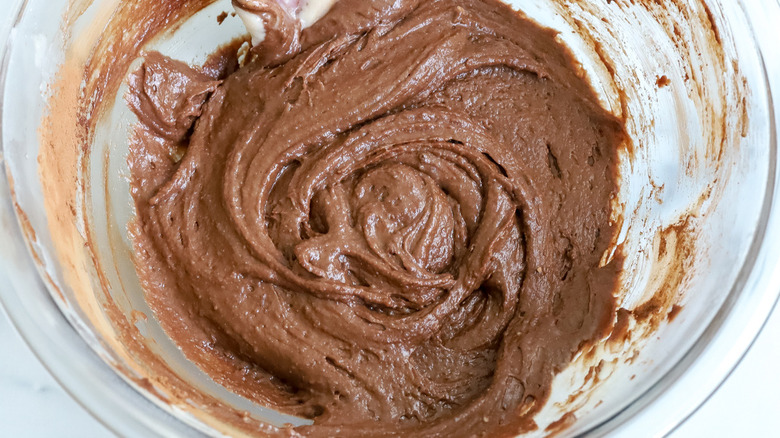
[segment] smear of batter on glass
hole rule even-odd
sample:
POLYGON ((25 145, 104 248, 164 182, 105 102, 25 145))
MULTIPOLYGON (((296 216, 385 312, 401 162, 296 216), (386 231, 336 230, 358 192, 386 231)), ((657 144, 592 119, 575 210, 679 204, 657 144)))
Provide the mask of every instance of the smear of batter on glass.
POLYGON ((553 379, 583 346, 609 334, 616 310, 613 294, 622 262, 619 256, 604 266, 600 263, 617 229, 610 223, 611 200, 617 193, 617 152, 623 138, 623 125, 600 107, 596 96, 553 31, 539 27, 496 0, 340 0, 318 21, 304 28, 284 9, 262 9, 270 2, 236 1, 237 6, 264 17, 264 34, 240 68, 231 50, 208 68, 194 68, 152 52, 131 78, 127 101, 140 120, 129 158, 137 218, 131 226, 137 266, 149 303, 166 330, 188 356, 217 381, 260 404, 313 420, 313 425, 278 431, 283 434, 311 436, 509 436, 537 428, 533 418, 547 400, 553 379))

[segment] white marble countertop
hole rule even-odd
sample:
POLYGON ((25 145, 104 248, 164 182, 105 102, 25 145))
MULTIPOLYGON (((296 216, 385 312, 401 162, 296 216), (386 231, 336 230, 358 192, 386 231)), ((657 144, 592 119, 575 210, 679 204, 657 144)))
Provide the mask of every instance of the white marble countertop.
MULTIPOLYGON (((23 437, 30 438, 47 437, 74 438, 111 437, 111 433, 66 394, 31 353, 10 324, 4 312, 0 310, 0 437, 23 437)), ((672 434, 672 438, 705 437, 769 437, 780 436, 780 372, 776 371, 780 360, 780 311, 776 310, 761 335, 738 368, 702 408, 672 434)), ((7 11, 14 10, 21 0, 0 0, 0 48, 6 34, 11 16, 7 11)))

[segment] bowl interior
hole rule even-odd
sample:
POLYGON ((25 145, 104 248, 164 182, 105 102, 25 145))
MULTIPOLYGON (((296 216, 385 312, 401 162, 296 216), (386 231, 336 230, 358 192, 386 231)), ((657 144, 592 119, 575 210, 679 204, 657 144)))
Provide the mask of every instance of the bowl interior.
MULTIPOLYGON (((607 109, 625 120, 630 139, 621 156, 621 188, 613 207, 613 219, 622 229, 606 259, 622 254, 626 261, 618 299, 622 307, 613 336, 583 352, 555 381, 552 396, 538 419, 540 436, 563 427, 567 436, 593 429, 634 403, 676 365, 712 320, 730 294, 741 292, 732 288, 745 265, 766 208, 766 195, 775 170, 768 92, 760 56, 747 18, 739 2, 697 0, 655 3, 555 1, 525 2, 508 2, 533 19, 560 32, 559 39, 570 48, 607 109)), ((133 218, 127 167, 127 139, 135 120, 122 100, 127 86, 120 81, 138 60, 111 60, 104 30, 119 1, 71 2, 30 0, 12 36, 3 100, 3 152, 23 228, 57 304, 97 353, 134 387, 165 411, 204 433, 251 431, 253 426, 236 426, 225 412, 246 412, 252 418, 274 424, 302 424, 302 420, 277 413, 227 391, 189 362, 164 333, 146 303, 134 269, 127 225, 133 218), (82 132, 68 126, 86 108, 97 122, 82 132), (119 80, 101 82, 99 78, 113 75, 119 80)), ((176 28, 162 33, 137 50, 156 50, 193 64, 201 64, 216 48, 245 33, 238 17, 229 17, 220 25, 216 16, 231 9, 229 0, 207 1, 176 28)))

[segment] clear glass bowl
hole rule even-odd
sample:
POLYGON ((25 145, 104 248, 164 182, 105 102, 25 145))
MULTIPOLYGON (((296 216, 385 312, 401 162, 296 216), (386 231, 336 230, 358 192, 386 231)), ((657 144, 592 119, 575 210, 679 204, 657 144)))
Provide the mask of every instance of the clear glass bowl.
MULTIPOLYGON (((542 2, 514 2, 530 17, 561 32, 560 39, 571 48, 608 109, 625 117, 634 148, 621 159, 621 192, 615 208, 623 229, 619 241, 627 257, 620 304, 631 310, 667 287, 666 301, 683 306, 679 313, 618 351, 598 350, 595 358, 580 357, 555 380, 552 398, 542 413, 542 426, 576 407, 577 419, 563 434, 663 436, 685 419, 717 388, 744 355, 774 306, 780 289, 780 221, 776 133, 780 115, 772 96, 780 96, 780 54, 776 50, 780 5, 775 0, 709 1, 670 2, 665 6, 565 0, 542 2), (596 385, 584 385, 588 369, 602 360, 615 363, 596 385), (682 262, 663 258, 669 246, 692 248, 682 262), (576 405, 560 403, 578 388, 584 390, 576 405), (713 38, 723 47, 722 58, 714 57, 713 38), (714 20, 717 33, 702 25, 714 20), (671 81, 662 87, 662 75, 671 81)), ((60 66, 76 50, 90 50, 101 36, 100 27, 117 1, 74 2, 86 6, 79 19, 66 20, 67 0, 26 0, 20 8, 2 60, 2 152, 4 177, 0 178, 0 218, 3 240, 0 250, 0 300, 27 343, 63 387, 114 432, 124 436, 194 436, 239 433, 222 422, 212 405, 173 399, 154 383, 160 380, 124 348, 105 309, 105 299, 116 303, 119 313, 155 344, 155 353, 191 388, 253 417, 278 424, 290 420, 226 391, 189 363, 164 334, 144 302, 131 261, 126 226, 132 215, 125 165, 126 137, 133 120, 118 95, 109 98, 83 161, 80 213, 89 218, 89 227, 80 231, 92 239, 95 257, 83 273, 93 287, 75 288, 65 278, 69 261, 57 250, 45 209, 39 155, 42 127, 60 66)), ((216 47, 243 32, 237 19, 218 26, 216 17, 230 2, 219 0, 173 31, 163 34, 149 45, 184 61, 199 62, 216 47)))

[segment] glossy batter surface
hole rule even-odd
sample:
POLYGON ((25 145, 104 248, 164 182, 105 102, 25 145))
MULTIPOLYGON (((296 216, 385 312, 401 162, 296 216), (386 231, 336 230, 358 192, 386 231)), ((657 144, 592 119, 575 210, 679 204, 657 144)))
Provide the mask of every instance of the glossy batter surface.
POLYGON ((495 0, 343 0, 311 27, 260 45, 241 68, 228 56, 214 68, 195 69, 152 52, 130 79, 129 104, 141 120, 129 157, 138 219, 131 225, 138 269, 149 301, 167 332, 189 357, 217 381, 263 405, 314 420, 314 425, 280 430, 284 434, 323 436, 509 436, 535 428, 533 416, 547 400, 553 376, 565 367, 582 346, 607 334, 615 315, 614 291, 621 260, 601 264, 615 231, 610 221, 610 200, 617 194, 617 152, 622 139, 622 125, 598 106, 598 100, 553 32, 539 27, 495 0))

